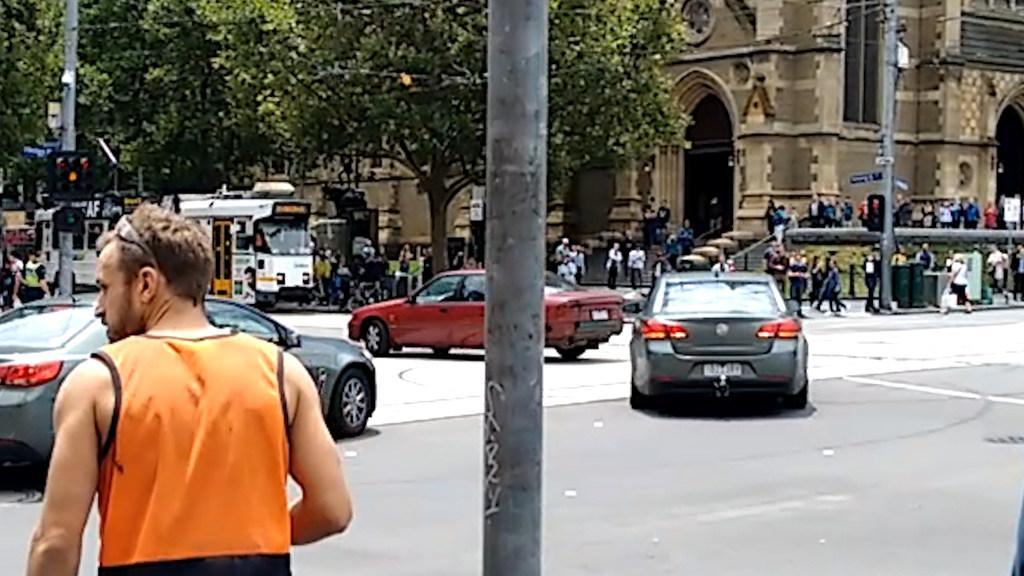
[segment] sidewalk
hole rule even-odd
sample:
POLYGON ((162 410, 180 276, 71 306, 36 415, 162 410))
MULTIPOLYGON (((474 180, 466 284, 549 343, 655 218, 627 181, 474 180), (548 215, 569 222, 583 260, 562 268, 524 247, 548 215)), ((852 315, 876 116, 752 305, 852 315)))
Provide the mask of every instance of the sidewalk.
MULTIPOLYGON (((973 308, 974 312, 983 312, 1007 310, 1024 310, 1024 302, 1015 302, 1011 300, 1008 304, 1001 296, 995 296, 993 304, 975 304, 973 308)), ((866 300, 843 300, 848 309, 840 315, 843 316, 865 317, 875 315, 865 310, 866 300)), ((936 307, 924 307, 926 308, 897 309, 894 315, 909 315, 940 314, 940 309, 936 307)), ((803 308, 805 315, 809 318, 817 318, 835 315, 827 314, 828 306, 826 302, 821 308, 827 312, 819 313, 810 306, 805 303, 803 308)), ((954 308, 950 312, 961 312, 962 308, 954 308)))

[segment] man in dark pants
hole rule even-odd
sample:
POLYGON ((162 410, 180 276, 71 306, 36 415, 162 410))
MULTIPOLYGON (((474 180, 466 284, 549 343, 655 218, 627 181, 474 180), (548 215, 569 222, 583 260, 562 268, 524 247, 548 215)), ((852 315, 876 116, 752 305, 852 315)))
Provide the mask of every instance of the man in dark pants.
POLYGON ((1024 245, 1019 245, 1016 252, 1013 256, 1011 263, 1011 269, 1013 272, 1013 289, 1014 299, 1017 301, 1024 299, 1024 245))
POLYGON ((867 288, 867 299, 865 308, 867 312, 877 313, 879 310, 877 304, 877 297, 880 274, 881 262, 877 252, 873 252, 869 257, 865 259, 864 266, 865 283, 867 288))

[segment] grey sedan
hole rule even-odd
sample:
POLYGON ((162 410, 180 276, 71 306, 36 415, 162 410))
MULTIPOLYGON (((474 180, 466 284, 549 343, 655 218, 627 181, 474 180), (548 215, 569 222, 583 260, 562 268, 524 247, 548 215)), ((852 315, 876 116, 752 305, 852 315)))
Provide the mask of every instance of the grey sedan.
MULTIPOLYGON (((62 381, 72 369, 107 342, 106 329, 94 315, 92 297, 82 299, 41 301, 19 308, 0 316, 0 465, 46 463, 51 452, 53 439, 52 412, 55 398, 62 381)), ((298 357, 313 377, 320 391, 325 417, 335 436, 354 436, 362 433, 375 409, 376 395, 375 369, 370 355, 359 346, 343 339, 301 336, 253 308, 228 300, 209 298, 206 303, 207 313, 214 325, 239 331, 276 343, 298 357)))
POLYGON ((651 408, 659 397, 694 395, 725 396, 750 394, 782 397, 788 408, 803 409, 808 401, 808 345, 799 319, 789 311, 777 286, 769 276, 761 274, 732 273, 719 276, 709 273, 683 273, 663 276, 652 290, 644 309, 635 321, 631 345, 632 386, 630 404, 635 409, 651 408))

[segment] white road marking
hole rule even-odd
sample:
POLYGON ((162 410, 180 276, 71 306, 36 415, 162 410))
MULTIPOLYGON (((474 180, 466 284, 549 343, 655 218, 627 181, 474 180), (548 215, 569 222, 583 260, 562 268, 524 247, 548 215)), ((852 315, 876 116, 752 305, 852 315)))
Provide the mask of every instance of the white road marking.
POLYGON ((942 396, 965 399, 980 400, 984 398, 981 394, 952 389, 901 383, 871 378, 851 376, 843 378, 851 382, 882 387, 942 396))
POLYGON ((845 381, 894 389, 967 400, 982 400, 994 403, 1024 406, 1024 399, 1014 397, 995 395, 986 395, 954 389, 929 386, 914 385, 873 378, 851 376, 843 378, 845 381))

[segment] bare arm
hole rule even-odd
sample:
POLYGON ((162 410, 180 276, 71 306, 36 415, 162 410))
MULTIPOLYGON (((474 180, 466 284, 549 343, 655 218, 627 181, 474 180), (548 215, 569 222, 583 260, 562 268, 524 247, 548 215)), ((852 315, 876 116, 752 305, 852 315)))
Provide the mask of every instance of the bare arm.
POLYGON ((291 434, 291 474, 302 489, 302 497, 291 508, 292 540, 293 545, 309 544, 345 530, 352 519, 352 507, 339 453, 323 418, 319 396, 314 383, 308 373, 298 360, 289 354, 285 354, 285 378, 287 387, 294 391, 294 417, 291 434))
POLYGON ((96 361, 90 360, 77 367, 66 379, 58 394, 54 412, 55 440, 41 517, 32 539, 28 565, 28 576, 75 576, 78 572, 80 558, 82 534, 90 512, 98 481, 98 457, 99 443, 96 420, 97 393, 100 389, 110 389, 110 378, 108 370, 96 361))

